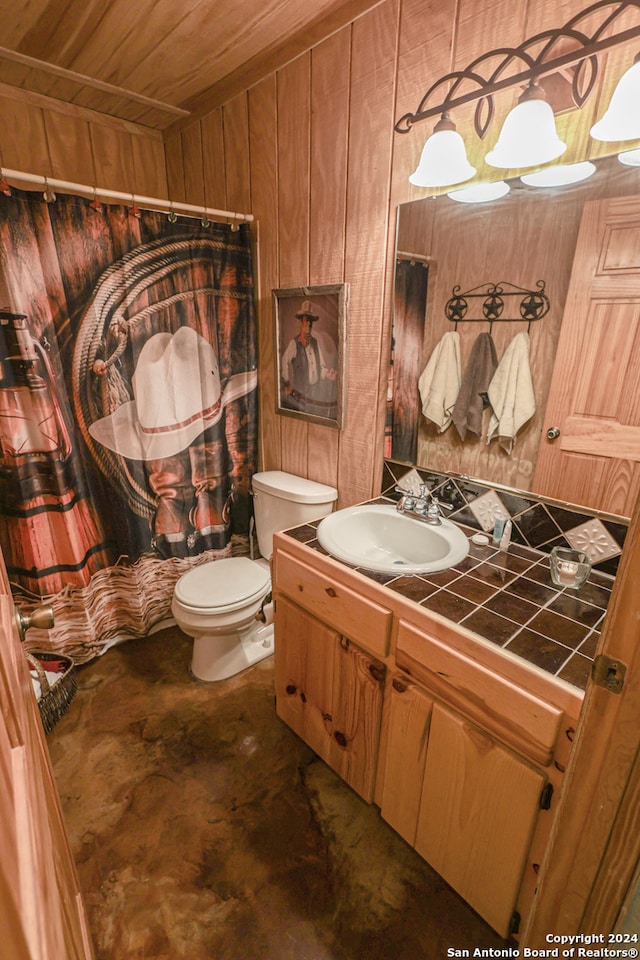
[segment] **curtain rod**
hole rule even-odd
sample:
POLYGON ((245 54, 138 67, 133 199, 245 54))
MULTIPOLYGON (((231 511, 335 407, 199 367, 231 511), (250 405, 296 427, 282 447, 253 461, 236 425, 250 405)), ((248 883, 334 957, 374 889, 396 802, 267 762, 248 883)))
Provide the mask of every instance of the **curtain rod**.
POLYGON ((411 262, 420 262, 428 264, 433 261, 433 257, 431 256, 416 254, 404 251, 397 251, 396 255, 396 259, 411 262))
POLYGON ((70 182, 9 169, 2 167, 0 171, 0 178, 4 178, 42 186, 46 192, 50 188, 68 191, 75 193, 86 194, 90 197, 94 197, 132 202, 139 207, 155 212, 167 213, 176 212, 199 218, 211 216, 229 220, 250 222, 254 220, 254 216, 250 214, 214 209, 208 207, 176 202, 170 200, 140 196, 134 193, 124 193, 103 188, 70 182))

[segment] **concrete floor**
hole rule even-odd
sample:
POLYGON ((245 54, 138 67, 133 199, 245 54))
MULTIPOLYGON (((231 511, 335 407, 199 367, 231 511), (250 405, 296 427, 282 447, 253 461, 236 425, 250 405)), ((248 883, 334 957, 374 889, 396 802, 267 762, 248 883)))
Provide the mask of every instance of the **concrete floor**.
POLYGON ((47 738, 91 926, 97 960, 179 960, 444 960, 448 948, 502 947, 506 946, 383 820, 326 767, 275 715, 272 659, 226 682, 208 685, 193 681, 188 674, 190 642, 174 627, 141 641, 129 641, 79 669, 79 691, 70 709, 47 738))

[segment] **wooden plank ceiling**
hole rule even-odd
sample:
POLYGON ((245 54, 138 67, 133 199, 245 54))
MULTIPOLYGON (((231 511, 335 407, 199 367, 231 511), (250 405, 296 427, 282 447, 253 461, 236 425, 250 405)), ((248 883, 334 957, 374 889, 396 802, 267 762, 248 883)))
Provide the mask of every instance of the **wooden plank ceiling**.
POLYGON ((28 3, 0 0, 0 83, 95 110, 161 130, 188 122, 215 108, 377 4, 381 0, 32 0, 28 3))

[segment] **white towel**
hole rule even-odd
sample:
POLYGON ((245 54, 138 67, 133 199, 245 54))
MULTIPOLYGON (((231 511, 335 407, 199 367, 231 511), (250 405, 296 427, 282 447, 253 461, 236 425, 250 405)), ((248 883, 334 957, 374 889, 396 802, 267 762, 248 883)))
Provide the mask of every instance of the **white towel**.
POLYGON ((440 433, 444 432, 451 423, 451 417, 461 384, 461 366, 460 335, 456 330, 445 333, 435 348, 419 379, 418 385, 421 398, 423 415, 437 426, 440 433))
POLYGON ((488 388, 488 395, 492 410, 487 436, 487 444, 496 436, 506 453, 511 454, 518 430, 534 415, 536 406, 529 361, 529 350, 530 342, 528 333, 522 332, 514 337, 506 349, 488 388))

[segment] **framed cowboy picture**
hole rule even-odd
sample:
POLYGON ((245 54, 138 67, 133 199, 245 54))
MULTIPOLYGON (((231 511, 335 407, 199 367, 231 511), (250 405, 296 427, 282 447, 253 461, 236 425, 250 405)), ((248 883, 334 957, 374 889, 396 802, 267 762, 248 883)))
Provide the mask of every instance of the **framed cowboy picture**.
POLYGON ((344 385, 346 362, 346 319, 348 286, 344 284, 273 290, 274 342, 276 377, 276 413, 340 429, 344 420, 344 385))

